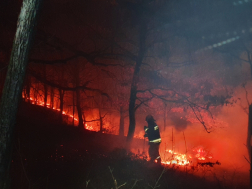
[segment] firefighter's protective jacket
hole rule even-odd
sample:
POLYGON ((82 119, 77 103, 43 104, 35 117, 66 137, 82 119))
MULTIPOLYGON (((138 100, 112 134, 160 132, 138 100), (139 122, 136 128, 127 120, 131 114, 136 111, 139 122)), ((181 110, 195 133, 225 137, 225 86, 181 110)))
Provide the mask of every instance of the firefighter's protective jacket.
POLYGON ((155 122, 147 125, 149 126, 147 128, 146 126, 144 127, 145 133, 145 137, 148 137, 149 141, 149 143, 161 143, 161 139, 160 135, 159 128, 155 122))

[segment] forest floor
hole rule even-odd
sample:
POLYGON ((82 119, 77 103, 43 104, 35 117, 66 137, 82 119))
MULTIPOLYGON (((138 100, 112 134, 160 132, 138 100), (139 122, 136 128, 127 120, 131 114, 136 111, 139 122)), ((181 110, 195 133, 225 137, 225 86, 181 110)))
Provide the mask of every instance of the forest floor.
MULTIPOLYGON (((57 124, 56 118, 58 114, 51 110, 40 107, 22 103, 18 116, 15 134, 15 138, 11 170, 11 181, 13 189, 86 189, 84 188, 97 189, 103 188, 112 189, 152 189, 156 188, 175 189, 189 188, 196 189, 220 189, 228 188, 245 189, 250 187, 241 183, 235 183, 230 180, 222 180, 217 178, 211 182, 203 176, 195 176, 195 174, 190 174, 185 168, 182 170, 176 167, 165 167, 152 164, 146 160, 144 156, 138 154, 128 153, 124 148, 112 148, 111 141, 126 140, 114 135, 104 134, 88 131, 79 131, 77 127, 57 124)), ((205 166, 204 170, 211 171, 211 167, 205 166)))

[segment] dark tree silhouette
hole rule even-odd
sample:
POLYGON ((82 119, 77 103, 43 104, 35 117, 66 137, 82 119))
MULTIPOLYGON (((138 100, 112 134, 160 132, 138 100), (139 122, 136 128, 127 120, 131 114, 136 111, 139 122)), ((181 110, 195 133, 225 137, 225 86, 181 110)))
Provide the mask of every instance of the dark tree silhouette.
POLYGON ((0 160, 0 188, 9 188, 9 171, 11 160, 12 145, 14 128, 19 101, 21 97, 22 88, 27 65, 28 61, 28 56, 30 48, 32 43, 32 39, 34 32, 34 27, 37 21, 38 10, 41 2, 40 0, 24 0, 18 20, 16 34, 14 39, 12 51, 6 79, 5 81, 0 107, 0 160))

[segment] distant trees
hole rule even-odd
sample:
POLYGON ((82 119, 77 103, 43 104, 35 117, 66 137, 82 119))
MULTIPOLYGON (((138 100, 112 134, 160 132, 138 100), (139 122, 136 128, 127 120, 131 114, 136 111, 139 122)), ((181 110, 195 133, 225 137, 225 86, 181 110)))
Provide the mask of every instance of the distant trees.
POLYGON ((49 73, 55 75, 59 77, 56 77, 48 75, 44 77, 42 72, 38 70, 36 72, 36 65, 33 71, 29 71, 29 74, 37 80, 41 82, 41 85, 46 85, 51 88, 51 94, 52 96, 50 102, 52 105, 54 102, 53 98, 56 98, 56 92, 57 90, 59 105, 58 107, 61 113, 60 114, 62 117, 62 113, 66 104, 71 104, 73 111, 76 107, 79 123, 79 128, 84 130, 84 125, 85 119, 84 114, 85 104, 90 100, 88 96, 92 96, 92 94, 95 96, 99 95, 108 97, 108 95, 96 86, 93 81, 97 74, 91 71, 90 64, 86 63, 81 63, 86 60, 77 59, 79 60, 73 61, 67 64, 62 65, 60 70, 56 65, 49 73), (52 89, 56 91, 52 93, 52 89), (67 98, 66 100, 65 95, 67 98))
MULTIPOLYGON (((34 50, 33 56, 30 60, 33 64, 34 71, 36 69, 36 65, 41 64, 53 65, 58 68, 65 64, 65 78, 66 83, 65 84, 61 78, 58 82, 47 77, 47 80, 43 80, 39 71, 36 75, 32 72, 29 73, 34 77, 40 80, 41 83, 46 83, 51 89, 55 89, 67 92, 68 91, 72 91, 72 109, 77 111, 79 122, 79 127, 84 129, 85 117, 84 113, 87 108, 88 101, 92 101, 92 96, 101 96, 107 98, 108 96, 101 86, 105 86, 105 82, 102 77, 108 73, 108 71, 100 71, 108 66, 115 66, 116 63, 107 60, 103 57, 107 55, 107 48, 111 45, 103 41, 107 42, 110 34, 106 27, 109 12, 106 2, 101 1, 99 2, 105 6, 97 6, 97 4, 91 1, 80 4, 69 18, 74 18, 68 24, 75 27, 76 22, 78 22, 78 27, 74 30, 71 31, 71 36, 68 36, 73 40, 69 41, 67 37, 62 37, 62 30, 57 31, 56 35, 40 30, 36 38, 37 44, 38 44, 34 50), (97 15, 89 12, 92 8, 91 7, 101 9, 99 12, 101 15, 104 11, 105 16, 97 19, 97 15), (78 36, 74 33, 72 31, 81 33, 78 36), (96 71, 100 73, 98 78, 96 71), (43 57, 39 55, 43 53, 43 57)), ((54 72, 56 77, 61 74, 54 72)), ((55 28, 48 28, 48 30, 53 29, 55 32, 55 28)), ((71 9, 71 6, 66 8, 71 9)), ((100 114, 102 118, 104 115, 100 114)), ((52 101, 55 98, 51 98, 52 101)), ((66 20, 67 23, 68 18, 66 20)))
MULTIPOLYGON (((124 61, 128 61, 126 65, 133 67, 133 71, 131 83, 129 106, 129 128, 127 136, 128 141, 131 141, 134 135, 136 122, 136 118, 135 111, 142 105, 148 106, 148 101, 154 98, 159 98, 168 103, 176 102, 181 104, 183 97, 174 96, 180 94, 174 90, 170 84, 169 77, 166 79, 162 74, 169 69, 172 65, 169 60, 171 51, 176 45, 174 42, 174 38, 179 35, 182 36, 182 31, 177 31, 181 26, 177 23, 188 19, 185 12, 183 12, 179 9, 173 9, 170 7, 179 6, 179 4, 174 1, 150 1, 119 1, 118 13, 122 18, 121 24, 117 28, 117 34, 113 41, 116 48, 114 51, 124 57, 124 61)), ((179 62, 173 64, 173 65, 178 67, 191 64, 189 59, 183 62, 177 61, 179 62)))
MULTIPOLYGON (((91 21, 84 20, 83 14, 76 12, 86 29, 93 31, 82 38, 88 41, 84 47, 79 48, 69 44, 63 40, 44 32, 40 31, 38 37, 45 45, 59 49, 63 52, 65 52, 63 58, 57 59, 52 58, 49 60, 37 59, 31 59, 31 62, 47 64, 66 63, 78 58, 83 58, 92 65, 100 68, 104 67, 119 66, 123 66, 134 67, 131 84, 129 104, 129 117, 130 122, 129 126, 128 139, 131 140, 134 134, 135 126, 135 111, 143 102, 136 104, 140 73, 141 67, 146 56, 150 49, 157 43, 164 44, 162 40, 167 41, 166 36, 156 39, 155 27, 159 27, 159 24, 153 22, 152 16, 158 11, 158 7, 163 7, 159 3, 156 4, 152 1, 146 1, 137 3, 123 2, 119 5, 107 4, 103 6, 108 6, 106 12, 110 9, 112 10, 111 20, 107 18, 98 18, 98 23, 95 19, 91 21), (104 19, 107 21, 105 23, 100 21, 104 19), (127 19, 129 14, 132 19, 127 19), (151 5, 155 5, 153 9, 151 5), (116 17, 112 15, 117 15, 116 17), (102 25, 97 25, 99 23, 102 25)), ((77 111, 79 116, 80 124, 82 124, 80 93, 81 88, 77 85, 76 102, 77 111)), ((42 82, 46 82, 49 86, 57 87, 61 90, 73 90, 75 89, 70 87, 65 88, 48 81, 42 81, 40 76, 30 73, 42 82)), ((104 1, 99 3, 104 4, 104 1)), ((121 113, 123 113, 121 108, 121 113)))
MULTIPOLYGON (((71 92, 71 103, 73 112, 77 111, 80 129, 84 127, 85 120, 84 109, 88 108, 84 105, 88 100, 92 101, 90 96, 106 96, 115 92, 101 87, 107 83, 102 77, 109 77, 113 74, 113 83, 119 83, 118 79, 119 71, 126 67, 131 70, 127 82, 128 90, 126 103, 122 103, 114 99, 116 109, 120 112, 121 118, 129 114, 129 128, 127 137, 130 142, 135 132, 136 117, 135 113, 140 106, 144 105, 148 106, 148 102, 155 98, 160 98, 163 102, 166 108, 170 102, 180 104, 189 98, 174 84, 178 78, 174 79, 172 84, 170 76, 165 76, 165 73, 170 74, 169 70, 176 70, 176 68, 169 68, 193 64, 195 62, 193 52, 199 45, 192 40, 202 38, 201 33, 196 30, 198 28, 203 29, 205 25, 204 19, 210 20, 207 18, 199 17, 199 15, 204 16, 204 8, 211 8, 208 14, 213 10, 221 8, 215 3, 211 4, 210 1, 203 2, 197 1, 155 1, 151 0, 145 1, 138 0, 134 1, 124 1, 111 2, 99 1, 99 2, 88 1, 80 3, 73 13, 63 21, 70 27, 74 28, 73 33, 65 30, 59 27, 48 26, 44 23, 46 30, 39 30, 38 34, 36 38, 37 45, 33 52, 33 56, 30 60, 33 64, 34 71, 37 64, 47 64, 48 66, 37 72, 30 71, 30 75, 34 78, 43 83, 44 97, 44 103, 48 101, 46 93, 50 94, 51 107, 55 100, 54 96, 58 95, 61 112, 65 108, 66 102, 65 96, 70 96, 67 93, 71 92), (171 55, 175 50, 178 41, 174 40, 178 37, 180 41, 187 40, 188 49, 182 42, 178 48, 181 52, 176 62, 171 55), (54 65, 57 70, 53 72, 53 77, 50 73, 50 65, 54 65), (68 65, 61 72, 58 68, 62 65, 68 65), (100 77, 95 77, 91 76, 99 70, 100 77), (87 65, 89 65, 88 71, 80 72, 87 65), (199 14, 195 13, 194 9, 200 10, 199 14), (89 11, 95 9, 99 14, 89 11), (188 50, 187 55, 182 49, 188 50), (67 73, 70 66, 72 71, 67 73), (40 56, 38 49, 42 49, 40 56), (182 53, 184 58, 180 58, 182 53), (90 95, 87 99, 85 95, 90 95), (78 61, 78 65, 74 64, 78 61), (124 113, 128 110, 128 114, 124 113), (90 76, 90 78, 84 76, 90 76)), ((95 106, 99 108, 100 116, 100 121, 105 114, 99 100, 98 100, 95 106)), ((121 119, 121 126, 120 133, 123 133, 123 119, 121 119)), ((209 95, 206 100, 213 99, 209 95)), ((70 9, 77 5, 71 4, 70 9)), ((58 25, 58 21, 51 22, 58 25)), ((29 94, 29 86, 26 94, 29 94)), ((190 101, 190 106, 194 103, 190 101)), ((100 124, 102 127, 102 120, 100 124)))
POLYGON ((114 43, 117 48, 118 54, 123 54, 132 64, 134 69, 132 77, 130 92, 129 105, 129 128, 127 136, 128 141, 131 141, 134 135, 135 129, 136 120, 135 116, 135 112, 139 104, 136 104, 137 99, 137 95, 139 86, 141 66, 145 63, 148 50, 153 46, 152 42, 156 40, 160 40, 151 37, 155 37, 150 35, 153 30, 153 28, 158 23, 154 23, 155 17, 160 5, 158 2, 148 1, 136 1, 132 2, 124 1, 119 3, 118 12, 122 17, 123 21, 120 25, 120 31, 118 31, 118 34, 114 40, 114 43))

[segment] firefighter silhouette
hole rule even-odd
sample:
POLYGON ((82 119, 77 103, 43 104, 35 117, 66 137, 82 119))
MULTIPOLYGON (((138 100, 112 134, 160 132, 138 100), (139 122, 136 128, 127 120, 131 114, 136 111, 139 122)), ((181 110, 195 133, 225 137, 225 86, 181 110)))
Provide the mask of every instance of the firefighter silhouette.
POLYGON ((147 115, 146 117, 146 121, 148 124, 148 126, 144 126, 145 133, 144 137, 148 137, 149 143, 149 153, 150 161, 152 162, 156 162, 160 164, 161 162, 161 160, 159 152, 159 148, 161 141, 161 139, 158 125, 156 124, 155 120, 152 115, 147 115))

